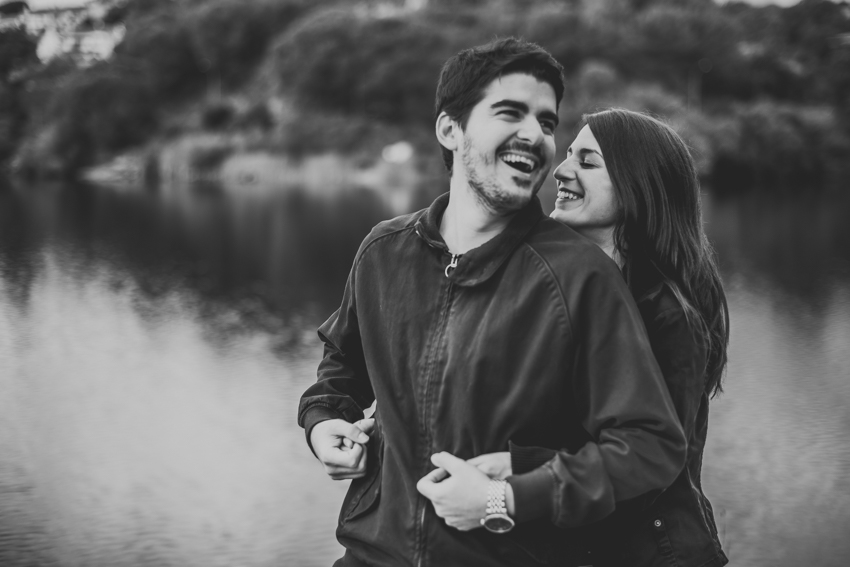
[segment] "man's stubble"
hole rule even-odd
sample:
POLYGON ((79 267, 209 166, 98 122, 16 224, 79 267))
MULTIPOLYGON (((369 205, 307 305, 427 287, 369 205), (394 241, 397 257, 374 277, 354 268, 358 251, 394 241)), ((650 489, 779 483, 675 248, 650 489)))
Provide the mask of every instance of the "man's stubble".
POLYGON ((466 172, 468 184, 479 203, 485 208, 491 211, 498 216, 505 216, 516 213, 527 205, 535 194, 539 191, 542 182, 533 189, 531 180, 511 178, 517 186, 514 191, 503 187, 496 175, 484 176, 479 175, 479 169, 487 169, 492 167, 498 158, 477 150, 470 139, 464 134, 462 162, 466 172))

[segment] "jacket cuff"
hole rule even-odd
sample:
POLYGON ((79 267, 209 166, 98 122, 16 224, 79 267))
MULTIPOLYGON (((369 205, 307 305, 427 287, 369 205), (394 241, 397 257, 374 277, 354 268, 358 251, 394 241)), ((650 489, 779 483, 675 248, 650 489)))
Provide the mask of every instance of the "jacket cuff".
POLYGON ((531 471, 541 466, 556 456, 556 451, 547 448, 530 446, 530 447, 519 446, 509 441, 509 448, 511 460, 512 474, 523 474, 531 471))
POLYGON ((307 410, 302 417, 308 446, 315 456, 315 452, 311 443, 311 434, 312 430, 318 423, 332 419, 345 419, 340 413, 326 406, 317 405, 307 410))
POLYGON ((553 474, 546 466, 541 466, 527 473, 509 476, 506 481, 511 485, 514 496, 514 520, 518 523, 541 518, 551 519, 554 513, 555 485, 553 474))

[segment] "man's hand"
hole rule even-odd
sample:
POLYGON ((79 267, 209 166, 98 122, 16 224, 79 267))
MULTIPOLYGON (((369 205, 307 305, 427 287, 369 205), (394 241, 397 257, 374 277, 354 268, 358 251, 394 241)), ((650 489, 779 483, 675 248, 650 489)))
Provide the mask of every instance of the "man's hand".
POLYGON ((511 456, 509 452, 498 452, 496 453, 483 454, 468 460, 467 463, 476 467, 490 478, 493 479, 503 480, 512 475, 511 456))
POLYGON ((432 455, 431 461, 438 468, 418 481, 417 490, 432 502, 438 516, 444 519, 448 525, 462 531, 467 531, 481 527, 480 521, 486 513, 488 487, 490 479, 476 467, 446 452, 442 452, 432 455))
POLYGON ((310 439, 314 452, 324 467, 327 474, 334 480, 353 479, 365 476, 367 464, 367 452, 364 446, 369 440, 368 434, 374 427, 374 419, 364 419, 353 424, 341 419, 331 419, 319 423, 312 428, 310 439))

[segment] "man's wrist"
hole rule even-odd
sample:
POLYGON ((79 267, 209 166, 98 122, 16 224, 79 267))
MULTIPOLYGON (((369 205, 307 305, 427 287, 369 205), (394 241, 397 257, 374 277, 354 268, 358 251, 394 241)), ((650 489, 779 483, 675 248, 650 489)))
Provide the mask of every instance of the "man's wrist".
POLYGON ((302 416, 302 424, 305 429, 305 433, 307 444, 315 456, 312 440, 312 433, 315 426, 319 423, 333 419, 341 419, 342 415, 334 410, 323 406, 314 406, 306 411, 302 416))
POLYGON ((499 479, 490 479, 488 487, 487 500, 485 515, 480 522, 488 531, 500 534, 508 532, 512 530, 515 524, 508 511, 507 506, 507 491, 509 486, 505 480, 499 479))

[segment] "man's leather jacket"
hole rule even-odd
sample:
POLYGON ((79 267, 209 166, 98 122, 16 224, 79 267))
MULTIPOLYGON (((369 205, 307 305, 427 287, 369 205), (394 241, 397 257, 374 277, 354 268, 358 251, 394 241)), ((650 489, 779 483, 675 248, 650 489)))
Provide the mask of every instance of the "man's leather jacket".
POLYGON ((602 519, 614 510, 616 503, 671 484, 685 463, 686 441, 633 300, 615 264, 598 247, 543 214, 536 198, 513 218, 504 232, 454 262, 437 228, 449 197, 444 194, 428 209, 379 224, 362 243, 349 276, 341 306, 318 331, 325 346, 317 381, 301 399, 298 419, 309 435, 314 424, 333 417, 355 422, 376 398, 376 427, 368 444, 367 476, 352 481, 341 510, 337 537, 348 550, 338 565, 413 566, 579 564, 576 527, 602 519), (509 478, 515 497, 517 527, 508 534, 492 534, 483 529, 461 532, 447 526, 416 488, 417 481, 433 469, 429 456, 443 450, 463 459, 508 449, 508 443, 557 449, 556 457, 536 469, 509 478))

